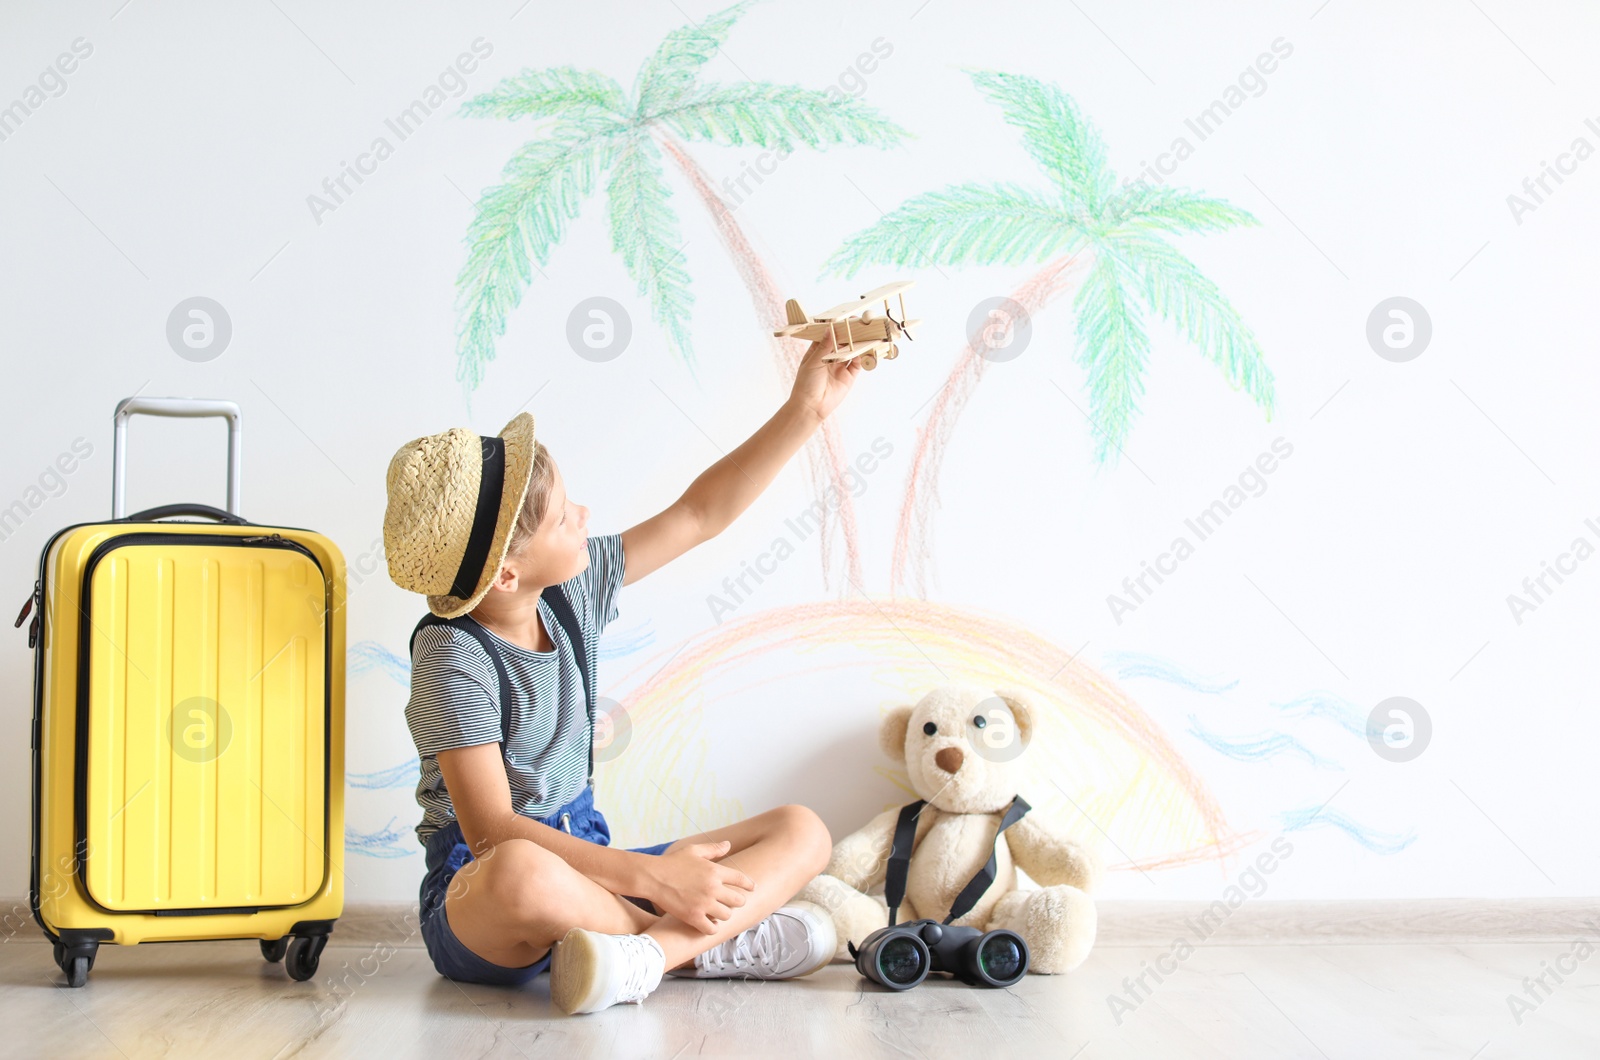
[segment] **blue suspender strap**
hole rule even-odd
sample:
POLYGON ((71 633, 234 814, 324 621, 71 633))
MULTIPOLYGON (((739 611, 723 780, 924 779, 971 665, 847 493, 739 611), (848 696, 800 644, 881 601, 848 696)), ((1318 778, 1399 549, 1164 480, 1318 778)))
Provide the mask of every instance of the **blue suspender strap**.
POLYGON ((453 627, 469 634, 482 646, 493 664, 498 678, 500 695, 499 702, 502 718, 502 752, 509 748, 512 699, 510 679, 502 659, 489 634, 480 625, 464 616, 453 619, 444 619, 430 612, 420 620, 411 637, 409 650, 414 661, 415 639, 422 629, 436 625, 444 625, 453 627))
POLYGON ((588 782, 592 785, 594 769, 594 729, 595 721, 593 695, 585 642, 577 619, 569 600, 559 585, 551 585, 542 592, 542 599, 549 604, 573 649, 580 672, 590 729, 588 763, 588 782))
MULTIPOLYGON (((503 748, 509 747, 512 697, 509 675, 491 636, 481 625, 465 616, 452 619, 444 619, 430 612, 419 621, 411 636, 410 649, 413 659, 417 634, 423 629, 435 625, 447 625, 467 633, 481 645, 493 664, 499 681, 503 748)), ((593 783, 593 740, 595 724, 592 689, 585 642, 575 614, 569 601, 558 584, 546 588, 541 595, 550 606, 574 651, 581 677, 590 729, 588 764, 589 783, 593 783)))

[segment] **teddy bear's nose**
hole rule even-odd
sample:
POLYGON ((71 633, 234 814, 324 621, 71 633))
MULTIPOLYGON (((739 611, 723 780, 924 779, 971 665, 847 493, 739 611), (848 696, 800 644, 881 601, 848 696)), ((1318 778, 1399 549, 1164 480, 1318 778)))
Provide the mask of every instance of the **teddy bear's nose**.
POLYGON ((935 756, 935 762, 940 769, 950 774, 955 774, 962 766, 965 757, 959 748, 950 745, 938 751, 935 756))

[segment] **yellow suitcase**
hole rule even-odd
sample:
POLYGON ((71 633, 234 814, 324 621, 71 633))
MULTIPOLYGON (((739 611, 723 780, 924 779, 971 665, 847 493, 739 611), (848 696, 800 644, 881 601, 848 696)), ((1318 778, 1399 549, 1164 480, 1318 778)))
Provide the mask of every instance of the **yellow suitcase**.
POLYGON ((259 939, 262 955, 302 981, 311 978, 344 900, 344 561, 334 542, 310 530, 248 523, 239 515, 240 423, 233 402, 171 398, 129 398, 118 405, 114 420, 113 519, 63 528, 43 548, 37 584, 16 625, 32 616, 28 641, 35 650, 30 906, 71 986, 84 985, 99 945, 210 939, 259 939), (186 503, 123 515, 127 420, 135 414, 226 417, 229 430, 228 511, 186 503), (173 521, 173 516, 202 516, 211 522, 173 521))

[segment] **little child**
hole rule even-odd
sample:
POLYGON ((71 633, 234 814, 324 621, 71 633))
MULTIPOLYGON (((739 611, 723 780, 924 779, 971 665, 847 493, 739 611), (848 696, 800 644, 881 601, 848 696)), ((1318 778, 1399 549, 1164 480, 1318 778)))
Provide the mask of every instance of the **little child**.
POLYGON ((390 576, 400 587, 426 595, 430 612, 413 636, 411 694, 405 715, 421 761, 419 839, 426 849, 426 874, 420 889, 421 932, 437 971, 454 980, 518 986, 549 968, 552 1001, 570 1015, 644 1000, 664 975, 780 979, 809 974, 831 961, 837 941, 826 910, 791 899, 831 858, 831 835, 813 810, 788 804, 732 824, 667 843, 627 850, 612 848, 607 821, 593 802, 591 714, 599 634, 617 614, 617 591, 720 533, 751 504, 848 392, 861 369, 855 361, 825 363, 835 344, 826 338, 804 354, 790 397, 754 435, 699 476, 671 507, 619 534, 588 537, 589 509, 570 500, 563 477, 523 412, 493 439, 458 428, 412 441, 399 449, 388 468, 384 537, 390 576))

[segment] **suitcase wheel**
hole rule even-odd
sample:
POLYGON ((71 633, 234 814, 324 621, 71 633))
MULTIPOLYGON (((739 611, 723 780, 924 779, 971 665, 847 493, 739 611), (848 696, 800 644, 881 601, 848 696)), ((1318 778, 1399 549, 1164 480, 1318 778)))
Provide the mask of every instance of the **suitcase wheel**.
POLYGON ((291 940, 289 936, 285 936, 276 940, 260 940, 260 947, 264 959, 274 963, 281 962, 284 958, 291 940))
POLYGON ((67 977, 67 985, 76 989, 85 985, 94 962, 97 945, 90 943, 92 947, 86 955, 82 951, 82 944, 77 945, 77 954, 69 952, 68 947, 58 940, 54 946, 54 954, 57 965, 67 977))
POLYGON ((322 951, 327 941, 328 935, 298 936, 290 943, 287 951, 286 968, 291 978, 296 981, 305 981, 311 979, 316 973, 322 951))

